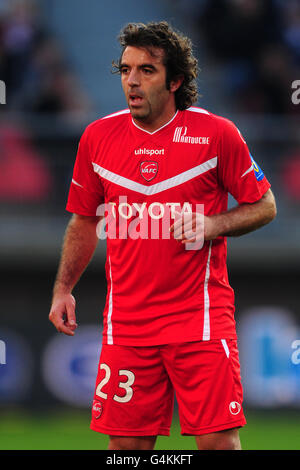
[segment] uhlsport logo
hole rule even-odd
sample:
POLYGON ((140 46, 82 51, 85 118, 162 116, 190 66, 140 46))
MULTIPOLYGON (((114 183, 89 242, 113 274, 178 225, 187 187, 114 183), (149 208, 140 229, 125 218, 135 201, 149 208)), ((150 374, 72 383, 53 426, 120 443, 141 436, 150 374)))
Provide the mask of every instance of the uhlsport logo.
POLYGON ((232 415, 236 415, 241 411, 241 407, 240 403, 236 402, 237 401, 232 401, 229 405, 229 410, 232 415))
POLYGON ((164 148, 158 149, 149 149, 144 147, 144 148, 135 149, 134 153, 136 154, 134 155, 147 155, 151 157, 154 155, 164 155, 165 150, 164 148))
POLYGON ((154 179, 157 174, 158 170, 158 163, 153 161, 145 161, 140 163, 140 172, 142 177, 148 182, 154 179))
POLYGON ((175 130, 173 137, 173 142, 178 143, 200 144, 209 144, 211 139, 207 136, 198 136, 196 137, 187 135, 187 128, 186 126, 184 127, 177 127, 175 130))

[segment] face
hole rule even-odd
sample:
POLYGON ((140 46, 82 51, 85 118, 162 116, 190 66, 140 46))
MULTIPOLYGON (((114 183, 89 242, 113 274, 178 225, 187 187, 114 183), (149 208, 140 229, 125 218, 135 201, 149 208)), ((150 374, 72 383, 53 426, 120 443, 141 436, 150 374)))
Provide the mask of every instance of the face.
POLYGON ((123 53, 120 66, 122 86, 132 117, 142 125, 159 125, 170 120, 176 111, 174 91, 180 86, 181 82, 171 82, 169 91, 166 86, 166 66, 163 64, 164 52, 161 48, 152 48, 153 55, 147 49, 128 46, 123 53))

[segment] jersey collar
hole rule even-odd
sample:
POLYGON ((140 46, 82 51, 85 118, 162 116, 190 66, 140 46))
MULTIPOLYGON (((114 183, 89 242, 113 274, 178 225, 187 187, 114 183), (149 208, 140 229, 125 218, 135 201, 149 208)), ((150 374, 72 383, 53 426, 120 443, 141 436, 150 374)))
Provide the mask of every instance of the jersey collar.
POLYGON ((178 110, 177 110, 173 117, 165 124, 159 128, 152 132, 150 132, 142 128, 135 123, 132 117, 131 118, 133 125, 138 129, 143 132, 148 134, 149 135, 153 135, 157 133, 168 126, 174 121, 178 114, 178 110))

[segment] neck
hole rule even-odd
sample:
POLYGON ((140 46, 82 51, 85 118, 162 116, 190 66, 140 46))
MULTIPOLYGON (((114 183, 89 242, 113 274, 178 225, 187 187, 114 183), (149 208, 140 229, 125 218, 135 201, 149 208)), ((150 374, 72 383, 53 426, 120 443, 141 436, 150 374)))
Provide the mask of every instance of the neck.
POLYGON ((132 117, 133 121, 136 126, 148 132, 152 133, 158 130, 168 124, 175 116, 177 112, 176 108, 174 110, 166 115, 152 121, 142 120, 132 117))

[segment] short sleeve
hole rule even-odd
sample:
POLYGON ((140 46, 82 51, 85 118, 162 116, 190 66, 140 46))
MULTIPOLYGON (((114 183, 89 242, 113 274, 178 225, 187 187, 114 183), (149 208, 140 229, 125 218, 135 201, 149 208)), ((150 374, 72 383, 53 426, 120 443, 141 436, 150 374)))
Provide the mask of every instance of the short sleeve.
POLYGON ((218 176, 221 184, 227 192, 228 192, 236 199, 239 204, 246 203, 253 203, 259 200, 266 192, 270 188, 270 184, 263 172, 250 153, 247 145, 242 135, 235 125, 230 121, 223 118, 219 118, 219 133, 218 156, 218 176))
POLYGON ((104 202, 104 191, 100 179, 94 171, 92 163, 92 156, 90 150, 88 129, 87 127, 80 140, 73 172, 73 176, 70 186, 66 209, 67 211, 81 215, 92 216, 96 216, 97 207, 104 202))

